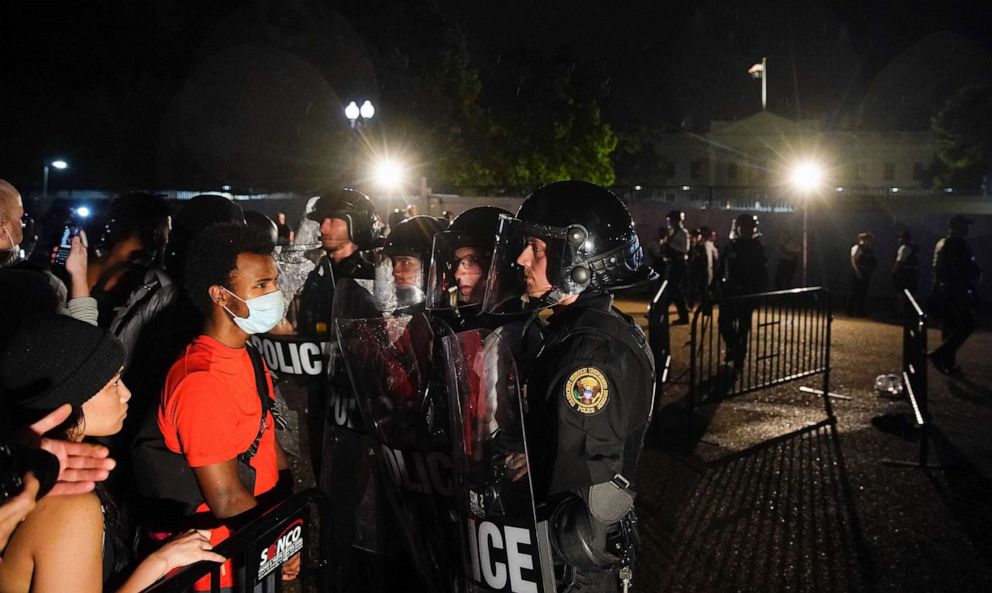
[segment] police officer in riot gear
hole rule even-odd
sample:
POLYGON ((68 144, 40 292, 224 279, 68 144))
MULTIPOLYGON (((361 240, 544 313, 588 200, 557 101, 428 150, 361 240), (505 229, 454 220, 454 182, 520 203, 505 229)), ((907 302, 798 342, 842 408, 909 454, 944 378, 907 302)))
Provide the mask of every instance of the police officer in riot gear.
POLYGON ((335 280, 344 278, 373 279, 373 266, 361 253, 373 248, 375 241, 381 233, 381 227, 374 205, 368 196, 349 188, 324 193, 315 203, 312 210, 306 214, 307 219, 320 223, 320 240, 324 255, 308 277, 301 292, 297 328, 298 333, 324 337, 329 335, 335 280))
POLYGON ((435 316, 439 316, 456 331, 479 328, 491 329, 508 322, 508 318, 483 314, 482 307, 486 284, 501 216, 513 216, 509 211, 494 206, 482 206, 469 209, 454 218, 450 226, 435 239, 428 282, 427 307, 435 316))
POLYGON ((616 591, 621 580, 629 581, 636 534, 634 527, 632 478, 652 412, 655 376, 652 357, 643 333, 632 319, 612 307, 612 291, 652 280, 656 276, 645 263, 630 213, 617 196, 598 186, 577 180, 545 185, 526 199, 514 218, 503 218, 486 293, 486 309, 500 310, 513 301, 512 292, 530 308, 553 307, 546 336, 535 359, 524 370, 528 407, 527 433, 530 469, 538 502, 550 514, 555 563, 561 571, 559 591, 616 591))
POLYGON ((412 308, 422 311, 425 303, 426 295, 425 291, 428 268, 435 236, 445 229, 446 220, 424 215, 418 215, 399 222, 389 233, 381 251, 382 258, 376 272, 375 296, 380 310, 390 312, 398 310, 407 311, 412 308))
MULTIPOLYGON (((369 434, 368 442, 369 456, 363 470, 344 484, 332 483, 331 488, 353 493, 355 524, 359 525, 356 544, 376 556, 359 555, 355 558, 381 567, 369 571, 386 590, 414 590, 416 571, 431 591, 448 590, 456 546, 444 544, 458 539, 449 517, 448 501, 441 495, 438 484, 448 482, 438 477, 432 482, 420 482, 420 471, 439 449, 448 452, 447 440, 433 444, 439 423, 446 438, 447 409, 444 405, 443 382, 434 381, 434 337, 451 331, 426 314, 424 290, 434 236, 443 230, 447 221, 429 216, 414 216, 397 223, 384 240, 375 269, 373 296, 376 313, 357 316, 342 312, 336 319, 336 333, 369 434), (445 556, 449 559, 436 564, 430 560, 445 556)), ((337 298, 347 301, 352 287, 347 286, 337 298)))
POLYGON ((718 279, 718 291, 722 299, 718 322, 718 328, 726 347, 726 361, 733 365, 735 371, 740 372, 747 354, 746 349, 752 322, 753 307, 732 301, 728 302, 729 298, 762 292, 767 289, 767 259, 758 231, 758 217, 749 213, 744 213, 735 218, 731 234, 731 241, 720 260, 718 279))
POLYGON ((359 580, 351 554, 356 532, 355 521, 356 511, 365 490, 357 476, 368 475, 365 428, 344 365, 338 360, 332 332, 334 303, 345 282, 366 281, 371 288, 375 267, 361 253, 372 248, 381 231, 374 206, 369 196, 348 188, 323 193, 305 216, 320 225, 321 258, 306 280, 300 294, 296 330, 301 337, 315 341, 330 342, 329 355, 325 360, 326 376, 314 377, 307 382, 308 426, 311 460, 318 485, 330 495, 336 518, 332 527, 332 544, 335 579, 338 588, 345 591, 352 581, 359 580))
MULTIPOLYGON (((363 256, 362 251, 371 249, 381 230, 373 203, 369 197, 355 190, 346 188, 325 193, 315 202, 311 211, 306 214, 307 219, 320 223, 320 238, 323 255, 313 271, 308 275, 300 294, 296 330, 301 336, 322 341, 331 340, 332 309, 336 282, 346 278, 372 280, 374 273, 373 264, 363 256)), ((326 380, 315 380, 308 386, 308 425, 310 441, 310 453, 315 476, 320 477, 322 448, 329 393, 326 380)))

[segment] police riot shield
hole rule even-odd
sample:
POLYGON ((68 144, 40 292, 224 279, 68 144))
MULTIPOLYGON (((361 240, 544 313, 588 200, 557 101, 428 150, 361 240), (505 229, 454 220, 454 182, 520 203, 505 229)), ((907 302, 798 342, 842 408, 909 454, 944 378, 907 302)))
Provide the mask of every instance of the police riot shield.
MULTIPOLYGON (((333 526, 335 562, 340 573, 347 576, 352 568, 348 555, 352 547, 380 555, 388 552, 388 522, 382 519, 382 506, 375 478, 375 460, 368 455, 369 448, 374 446, 374 440, 369 434, 369 428, 363 420, 355 387, 350 380, 336 339, 332 339, 328 348, 327 366, 322 391, 324 409, 319 420, 323 425, 322 442, 313 444, 321 450, 318 484, 328 495, 337 518, 333 526)), ((331 320, 374 317, 379 315, 372 303, 372 280, 342 278, 335 280, 331 316, 331 320)), ((343 576, 342 580, 355 579, 361 581, 362 577, 343 576)))
POLYGON ((442 338, 450 400, 456 492, 462 542, 462 565, 467 592, 554 593, 555 587, 550 541, 546 522, 538 522, 528 460, 522 398, 512 353, 502 333, 490 334, 484 330, 473 330, 442 338))
POLYGON ((444 383, 433 380, 435 334, 427 314, 421 313, 368 319, 337 320, 340 349, 365 419, 379 446, 379 496, 388 501, 414 566, 430 591, 454 591, 460 576, 457 525, 455 521, 453 474, 446 417, 438 418, 438 410, 447 408, 433 400, 444 397, 444 383))

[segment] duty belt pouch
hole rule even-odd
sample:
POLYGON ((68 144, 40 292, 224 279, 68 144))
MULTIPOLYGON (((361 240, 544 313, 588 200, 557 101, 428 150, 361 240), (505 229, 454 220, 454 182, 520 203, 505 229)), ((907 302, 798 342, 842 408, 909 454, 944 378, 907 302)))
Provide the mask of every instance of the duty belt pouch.
MULTIPOLYGON (((138 494, 154 503, 154 517, 166 523, 174 523, 177 519, 194 515, 198 507, 205 502, 193 471, 182 454, 173 452, 165 444, 154 414, 150 414, 132 445, 132 455, 138 494)), ((247 450, 238 455, 237 471, 240 480, 247 490, 254 495, 256 471, 250 464, 257 451, 266 428, 268 412, 273 411, 264 372, 264 363, 256 348, 249 343, 246 347, 253 366, 257 391, 261 404, 261 416, 258 431, 255 438, 247 450)))

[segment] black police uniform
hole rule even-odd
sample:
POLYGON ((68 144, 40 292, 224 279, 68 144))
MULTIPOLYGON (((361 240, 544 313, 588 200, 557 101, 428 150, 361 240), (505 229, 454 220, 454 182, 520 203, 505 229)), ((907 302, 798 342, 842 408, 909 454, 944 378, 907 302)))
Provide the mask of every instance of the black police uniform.
POLYGON ((726 361, 734 363, 739 369, 746 357, 747 342, 752 325, 753 306, 727 299, 761 292, 767 289, 767 259, 763 245, 758 238, 737 238, 732 240, 724 255, 721 259, 718 277, 721 281, 721 299, 718 328, 726 346, 726 361))
POLYGON ((848 309, 849 316, 862 316, 867 314, 867 303, 870 285, 871 277, 877 264, 877 259, 872 248, 866 244, 857 245, 854 256, 854 263, 858 271, 857 273, 852 272, 852 286, 848 309))
MULTIPOLYGON (((299 312, 297 318, 297 331, 301 336, 321 341, 332 341, 332 309, 335 291, 335 283, 345 279, 363 279, 370 280, 374 278, 374 267, 357 250, 337 263, 331 257, 325 256, 308 276, 301 291, 299 312)), ((340 384, 341 388, 332 393, 328 378, 316 377, 308 382, 308 424, 311 460, 315 475, 319 478, 321 470, 322 447, 325 423, 328 419, 329 397, 348 398, 348 419, 342 425, 360 426, 360 414, 356 406, 352 405, 353 395, 348 387, 347 378, 343 368, 336 368, 334 377, 329 377, 331 384, 340 384)))
POLYGON ((975 300, 971 283, 982 273, 974 260, 970 247, 963 237, 953 235, 939 240, 935 248, 933 264, 935 277, 933 290, 930 300, 930 307, 938 316, 943 315, 942 342, 930 355, 938 370, 945 373, 958 371, 955 354, 974 330, 975 322, 972 310, 975 300))
MULTIPOLYGON (((570 492, 585 496, 590 486, 629 479, 635 469, 652 411, 654 392, 653 360, 643 333, 633 320, 612 307, 613 300, 610 294, 582 293, 575 302, 559 309, 549 319, 547 335, 535 360, 528 365, 526 376, 527 396, 529 405, 528 440, 535 439, 529 451, 536 498, 547 502, 570 492)), ((616 586, 616 576, 610 571, 579 570, 572 591, 611 590, 616 586)), ((616 524, 604 528, 617 530, 616 524)))

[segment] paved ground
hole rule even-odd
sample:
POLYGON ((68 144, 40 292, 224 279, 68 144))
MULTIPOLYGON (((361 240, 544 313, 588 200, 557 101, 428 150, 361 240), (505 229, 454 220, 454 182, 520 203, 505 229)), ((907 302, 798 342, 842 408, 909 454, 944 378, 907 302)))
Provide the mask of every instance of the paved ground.
MULTIPOLYGON (((820 386, 819 376, 700 409, 692 438, 687 434, 684 407, 688 328, 672 328, 673 380, 659 403, 654 430, 641 461, 637 478, 643 545, 637 579, 638 590, 674 592, 732 591, 893 592, 992 592, 992 370, 987 357, 992 348, 992 332, 979 332, 967 343, 958 360, 967 373, 953 380, 930 370, 930 404, 934 422, 930 460, 935 469, 885 466, 884 459, 915 461, 918 457, 920 433, 912 427, 908 402, 879 398, 872 389, 877 374, 900 371, 902 327, 888 323, 837 316, 833 325, 831 390, 854 399, 833 401, 837 424, 827 423, 822 400, 798 392, 799 385, 820 386)), ((643 313, 645 302, 621 299, 619 306, 633 315, 643 313)), ((931 330, 931 346, 939 342, 939 332, 931 330)))

